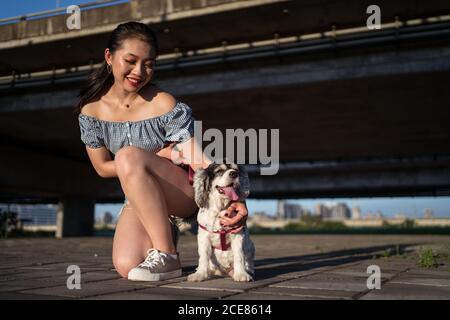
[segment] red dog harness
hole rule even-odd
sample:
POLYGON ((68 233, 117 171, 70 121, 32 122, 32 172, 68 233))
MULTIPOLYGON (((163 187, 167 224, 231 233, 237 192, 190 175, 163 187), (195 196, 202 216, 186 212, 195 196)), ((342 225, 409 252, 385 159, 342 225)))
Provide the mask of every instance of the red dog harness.
POLYGON ((210 233, 220 234, 220 247, 211 246, 214 248, 219 250, 226 251, 231 247, 231 243, 227 243, 226 239, 226 235, 229 233, 231 234, 236 233, 244 229, 246 227, 240 228, 242 227, 226 230, 210 231, 204 226, 200 224, 199 223, 199 227, 204 230, 210 233))
POLYGON ((188 180, 191 186, 192 184, 193 186, 193 178, 195 174, 195 171, 190 167, 192 166, 189 166, 188 171, 188 180))

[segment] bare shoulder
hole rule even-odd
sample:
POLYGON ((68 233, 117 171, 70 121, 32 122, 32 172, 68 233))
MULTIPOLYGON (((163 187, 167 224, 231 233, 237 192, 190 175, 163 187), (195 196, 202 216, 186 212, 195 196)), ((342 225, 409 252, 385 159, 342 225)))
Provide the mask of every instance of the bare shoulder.
POLYGON ((98 101, 94 101, 84 105, 81 110, 81 114, 88 115, 86 116, 98 117, 98 101))
POLYGON ((151 102, 153 105, 158 114, 164 114, 170 112, 175 106, 177 102, 176 98, 171 94, 156 87, 154 93, 153 97, 151 102))

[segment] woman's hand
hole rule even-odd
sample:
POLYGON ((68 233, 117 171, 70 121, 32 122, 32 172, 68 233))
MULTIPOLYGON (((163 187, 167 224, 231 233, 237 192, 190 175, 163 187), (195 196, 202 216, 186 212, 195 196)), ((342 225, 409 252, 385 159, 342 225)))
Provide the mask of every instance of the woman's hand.
POLYGON ((227 227, 235 229, 233 232, 238 232, 245 226, 248 215, 248 210, 246 206, 245 202, 233 202, 226 211, 221 217, 220 222, 222 226, 227 227))
POLYGON ((176 164, 180 164, 184 163, 184 159, 182 153, 178 148, 175 142, 169 144, 165 147, 156 153, 158 156, 166 158, 170 160, 174 163, 176 164))

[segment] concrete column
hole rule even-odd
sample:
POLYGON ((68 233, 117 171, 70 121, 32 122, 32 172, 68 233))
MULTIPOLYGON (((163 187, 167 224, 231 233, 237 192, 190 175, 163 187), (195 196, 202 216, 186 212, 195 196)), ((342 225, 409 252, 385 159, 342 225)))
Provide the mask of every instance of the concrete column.
POLYGON ((83 196, 69 196, 69 197, 62 198, 58 205, 57 218, 57 225, 56 238, 76 236, 92 236, 94 229, 95 198, 83 196))

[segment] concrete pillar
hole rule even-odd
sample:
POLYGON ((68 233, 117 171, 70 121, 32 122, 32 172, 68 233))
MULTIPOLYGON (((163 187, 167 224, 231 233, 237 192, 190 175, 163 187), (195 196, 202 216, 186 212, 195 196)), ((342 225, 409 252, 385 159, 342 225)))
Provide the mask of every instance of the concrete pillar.
POLYGON ((70 196, 62 199, 61 200, 58 205, 56 238, 76 236, 92 236, 94 229, 95 198, 83 196, 70 196))

